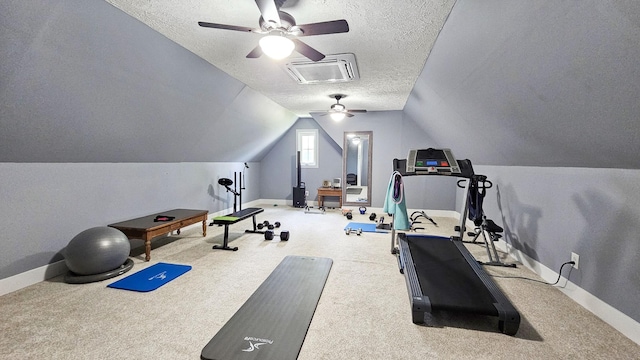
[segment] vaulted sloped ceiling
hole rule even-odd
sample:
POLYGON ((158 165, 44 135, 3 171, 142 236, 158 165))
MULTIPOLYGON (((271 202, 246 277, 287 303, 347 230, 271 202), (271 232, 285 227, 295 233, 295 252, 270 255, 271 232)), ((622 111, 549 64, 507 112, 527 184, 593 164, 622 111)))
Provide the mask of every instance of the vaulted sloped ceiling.
POLYGON ((0 65, 0 162, 191 162, 258 161, 292 125, 298 119, 295 114, 183 48, 140 22, 103 1, 87 1, 80 4, 70 1, 4 3, 0 4, 0 19, 2 59, 0 65))
POLYGON ((472 158, 475 164, 640 169, 640 2, 631 0, 537 1, 520 0, 514 1, 492 0, 480 1, 458 0, 431 53, 403 111, 439 142, 437 146, 453 148, 458 157, 472 158))
MULTIPOLYGON (((285 106, 275 99, 292 97, 296 92, 273 83, 277 96, 250 86, 216 67, 150 27, 104 1, 60 1, 0 2, 0 126, 0 162, 90 162, 257 161, 294 123, 301 108, 285 106)), ((459 158, 472 158, 475 164, 491 165, 640 168, 640 40, 640 2, 636 0, 593 0, 571 1, 545 0, 456 0, 450 15, 447 10, 452 1, 441 2, 438 20, 426 27, 427 17, 400 24, 401 32, 410 29, 439 29, 446 18, 440 34, 430 32, 428 44, 416 52, 428 57, 416 80, 404 107, 404 115, 417 123, 437 144, 427 140, 425 146, 451 147, 459 158)), ((289 10, 303 21, 309 11, 311 21, 354 16, 352 34, 373 45, 390 22, 369 19, 396 19, 404 15, 389 11, 389 2, 345 2, 345 7, 358 13, 340 13, 339 3, 301 0, 289 10), (322 18, 316 18, 312 11, 323 8, 322 18)), ((369 62, 389 68, 408 54, 378 45, 369 62)), ((382 103, 399 89, 384 85, 379 93, 363 92, 371 103, 382 103)), ((218 9, 232 9, 236 1, 221 0, 205 14, 214 21, 235 23, 236 18, 213 19, 218 9)), ((429 15, 433 0, 404 2, 403 9, 412 6, 429 15)), ((350 42, 336 40, 342 33, 311 44, 329 48, 333 41, 339 48, 350 42)), ((375 109, 358 103, 357 89, 344 101, 349 107, 375 109)), ((179 2, 147 2, 130 0, 132 4, 148 4, 150 8, 179 2)), ((193 31, 213 41, 216 35, 192 25, 193 31)), ((369 81, 386 78, 362 72, 369 81)), ((317 109, 315 100, 302 106, 308 110, 317 109)), ((320 96, 327 99, 328 89, 318 87, 320 96)), ((396 35, 394 44, 403 45, 403 35, 396 35)), ((220 34, 222 38, 256 34, 220 34)), ((256 16, 249 16, 247 26, 254 26, 256 16)), ((367 120, 366 114, 346 120, 367 120)), ((255 2, 246 0, 254 13, 255 2)))

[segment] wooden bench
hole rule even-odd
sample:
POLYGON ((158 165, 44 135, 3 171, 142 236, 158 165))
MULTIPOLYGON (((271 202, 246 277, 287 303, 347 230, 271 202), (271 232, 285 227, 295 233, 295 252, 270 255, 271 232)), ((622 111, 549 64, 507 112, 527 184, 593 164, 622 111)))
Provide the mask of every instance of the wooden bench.
POLYGON ((211 223, 209 224, 210 226, 214 225, 225 226, 223 245, 214 245, 212 249, 217 249, 237 251, 239 247, 229 247, 228 244, 229 226, 238 222, 246 219, 252 216, 253 222, 253 230, 245 230, 245 232, 252 233, 265 233, 258 230, 255 216, 265 210, 261 208, 248 208, 223 216, 215 217, 211 223))
POLYGON ((208 215, 208 210, 177 209, 172 210, 108 225, 121 231, 130 239, 142 239, 145 243, 145 260, 150 261, 151 244, 151 240, 155 237, 177 230, 177 234, 181 234, 179 229, 202 221, 202 227, 203 237, 206 236, 206 223, 208 215), (159 221, 155 219, 159 217, 174 218, 166 221, 159 221))

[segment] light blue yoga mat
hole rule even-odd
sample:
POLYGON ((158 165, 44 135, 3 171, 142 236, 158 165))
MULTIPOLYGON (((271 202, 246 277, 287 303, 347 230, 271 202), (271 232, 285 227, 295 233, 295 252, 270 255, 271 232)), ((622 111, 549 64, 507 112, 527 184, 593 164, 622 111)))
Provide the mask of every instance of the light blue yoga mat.
POLYGON ((147 292, 152 291, 164 285, 191 270, 192 266, 166 263, 161 262, 153 265, 147 268, 108 285, 107 287, 140 292, 147 292))
POLYGON ((376 223, 363 223, 351 222, 347 224, 344 229, 350 228, 353 230, 361 229, 364 232, 375 232, 379 231, 376 228, 376 223))

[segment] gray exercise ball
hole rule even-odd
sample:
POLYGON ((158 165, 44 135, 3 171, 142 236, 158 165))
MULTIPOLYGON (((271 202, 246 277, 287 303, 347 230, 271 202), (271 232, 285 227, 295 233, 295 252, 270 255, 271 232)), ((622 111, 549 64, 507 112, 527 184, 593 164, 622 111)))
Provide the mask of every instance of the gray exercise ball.
POLYGON ((117 268, 125 263, 128 258, 130 251, 130 243, 126 235, 117 229, 109 227, 95 227, 86 230, 78 234, 70 241, 65 250, 65 261, 69 270, 78 275, 91 275, 103 273, 117 268))

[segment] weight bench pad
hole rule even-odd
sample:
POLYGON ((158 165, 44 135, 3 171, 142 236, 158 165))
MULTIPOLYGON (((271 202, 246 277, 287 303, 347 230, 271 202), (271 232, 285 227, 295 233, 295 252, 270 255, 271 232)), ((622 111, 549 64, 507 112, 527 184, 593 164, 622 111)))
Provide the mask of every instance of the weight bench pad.
POLYGON ((223 216, 216 217, 213 219, 213 223, 222 225, 229 224, 233 224, 240 221, 253 216, 264 211, 264 209, 260 208, 248 208, 223 216))
POLYGON ((216 217, 212 220, 217 223, 227 223, 231 224, 240 221, 240 218, 231 216, 218 216, 220 217, 216 217))

